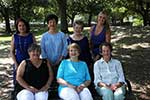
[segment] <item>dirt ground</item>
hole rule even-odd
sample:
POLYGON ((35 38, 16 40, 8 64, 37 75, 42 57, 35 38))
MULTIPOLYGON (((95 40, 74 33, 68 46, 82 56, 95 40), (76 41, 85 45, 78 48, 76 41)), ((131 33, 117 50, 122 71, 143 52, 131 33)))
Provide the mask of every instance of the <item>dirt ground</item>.
MULTIPOLYGON (((113 56, 116 58, 120 59, 121 63, 122 62, 126 77, 130 82, 131 84, 133 93, 136 98, 136 100, 150 100, 150 27, 125 27, 116 26, 112 27, 113 34, 112 35, 112 42, 114 47, 113 56)), ((0 40, 0 100, 10 100, 11 92, 13 90, 12 77, 12 61, 10 58, 9 50, 10 46, 10 41, 4 42, 0 40)))

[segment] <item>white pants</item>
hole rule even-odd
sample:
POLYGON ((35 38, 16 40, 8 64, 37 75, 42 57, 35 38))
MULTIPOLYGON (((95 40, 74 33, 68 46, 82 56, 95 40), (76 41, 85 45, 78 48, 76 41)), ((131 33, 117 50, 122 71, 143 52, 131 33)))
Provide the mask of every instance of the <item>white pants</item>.
POLYGON ((48 92, 46 91, 39 92, 35 93, 33 93, 30 91, 26 89, 24 89, 18 93, 17 96, 17 100, 48 100, 48 92))
POLYGON ((84 88, 80 93, 78 93, 72 88, 66 87, 64 88, 63 88, 59 94, 60 98, 62 98, 64 100, 93 100, 92 96, 88 88, 84 88))

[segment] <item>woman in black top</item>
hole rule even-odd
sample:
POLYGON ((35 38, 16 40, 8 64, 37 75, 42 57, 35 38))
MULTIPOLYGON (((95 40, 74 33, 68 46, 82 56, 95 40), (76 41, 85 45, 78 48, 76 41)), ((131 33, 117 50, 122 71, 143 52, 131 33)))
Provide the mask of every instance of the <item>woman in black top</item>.
POLYGON ((40 55, 41 51, 40 46, 36 45, 38 44, 33 44, 29 47, 28 51, 30 58, 27 60, 22 61, 17 70, 17 81, 22 88, 22 89, 17 95, 17 100, 47 100, 48 98, 48 91, 47 91, 52 82, 53 78, 53 73, 49 63, 48 60, 44 59, 40 59, 40 55))

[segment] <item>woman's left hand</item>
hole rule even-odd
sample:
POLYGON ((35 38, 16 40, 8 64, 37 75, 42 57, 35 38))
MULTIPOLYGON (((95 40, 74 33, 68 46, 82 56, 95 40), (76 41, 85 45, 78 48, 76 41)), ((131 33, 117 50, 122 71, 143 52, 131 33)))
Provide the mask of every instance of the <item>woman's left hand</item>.
POLYGON ((111 90, 114 91, 118 88, 116 85, 117 84, 112 84, 110 87, 111 90))
POLYGON ((78 93, 82 91, 85 87, 85 86, 81 84, 81 85, 76 88, 76 89, 78 93))
POLYGON ((49 85, 47 84, 43 86, 39 91, 47 91, 49 89, 49 85))

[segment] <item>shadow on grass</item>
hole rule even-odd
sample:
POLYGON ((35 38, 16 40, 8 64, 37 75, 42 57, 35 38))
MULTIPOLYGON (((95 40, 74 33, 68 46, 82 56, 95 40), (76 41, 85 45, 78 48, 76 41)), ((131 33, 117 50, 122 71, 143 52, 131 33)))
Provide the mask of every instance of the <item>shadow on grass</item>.
POLYGON ((122 27, 125 29, 113 29, 115 30, 119 30, 118 32, 114 31, 115 34, 112 37, 117 40, 113 41, 113 42, 115 49, 113 53, 114 53, 114 56, 118 58, 123 64, 124 71, 127 78, 132 83, 133 91, 138 98, 138 100, 150 100, 150 91, 147 90, 150 90, 150 69, 149 67, 150 63, 150 28, 137 28, 135 27, 131 29, 127 27, 128 28, 122 27), (115 38, 120 38, 118 39, 115 38))

